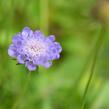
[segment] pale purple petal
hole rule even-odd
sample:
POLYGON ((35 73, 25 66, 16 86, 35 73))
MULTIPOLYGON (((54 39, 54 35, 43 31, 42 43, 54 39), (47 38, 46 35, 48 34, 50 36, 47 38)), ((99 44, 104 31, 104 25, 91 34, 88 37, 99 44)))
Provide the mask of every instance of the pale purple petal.
POLYGON ((57 49, 59 53, 62 52, 62 48, 58 42, 53 43, 55 44, 55 48, 57 49))
POLYGON ((26 37, 29 36, 31 37, 33 35, 33 31, 28 27, 25 27, 22 32, 22 36, 26 37))
POLYGON ((38 30, 34 32, 34 36, 39 39, 40 39, 44 38, 44 34, 40 31, 38 30))
POLYGON ((25 57, 21 55, 18 55, 17 57, 18 63, 23 64, 25 63, 25 57))
POLYGON ((52 62, 50 61, 48 61, 44 63, 44 67, 47 68, 49 68, 52 64, 52 62))
POLYGON ((11 44, 8 50, 8 52, 9 56, 14 57, 16 57, 16 48, 12 45, 11 44))
POLYGON ((20 46, 21 45, 23 40, 22 37, 17 36, 19 35, 15 35, 12 40, 12 41, 16 46, 20 46))
POLYGON ((32 71, 36 70, 36 65, 34 65, 30 62, 26 62, 26 67, 30 70, 28 71, 32 71))
POLYGON ((50 35, 48 38, 49 40, 54 41, 55 41, 55 36, 54 35, 50 35))

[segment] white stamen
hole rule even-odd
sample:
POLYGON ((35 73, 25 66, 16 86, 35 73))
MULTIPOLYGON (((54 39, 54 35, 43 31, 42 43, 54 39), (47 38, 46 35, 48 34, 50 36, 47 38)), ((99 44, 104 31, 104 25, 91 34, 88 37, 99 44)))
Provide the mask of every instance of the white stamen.
POLYGON ((47 49, 46 45, 41 41, 32 39, 28 41, 27 41, 24 47, 25 51, 33 56, 39 56, 45 53, 47 49))

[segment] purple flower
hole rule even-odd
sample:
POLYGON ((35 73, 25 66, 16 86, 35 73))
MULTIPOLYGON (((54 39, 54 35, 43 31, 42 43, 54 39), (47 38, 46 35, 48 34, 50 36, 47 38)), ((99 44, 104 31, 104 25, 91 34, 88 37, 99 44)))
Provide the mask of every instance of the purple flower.
POLYGON ((36 70, 37 68, 37 66, 45 66, 43 67, 48 68, 52 65, 52 61, 56 59, 59 59, 60 58, 60 54, 62 50, 62 49, 59 43, 57 42, 55 42, 55 36, 53 35, 48 36, 50 37, 46 37, 39 31, 37 31, 33 32, 30 28, 26 27, 25 27, 22 32, 19 33, 14 36, 12 40, 12 43, 9 48, 8 51, 9 56, 10 56, 17 59, 18 63, 21 64, 25 64, 26 67, 31 71, 36 70))

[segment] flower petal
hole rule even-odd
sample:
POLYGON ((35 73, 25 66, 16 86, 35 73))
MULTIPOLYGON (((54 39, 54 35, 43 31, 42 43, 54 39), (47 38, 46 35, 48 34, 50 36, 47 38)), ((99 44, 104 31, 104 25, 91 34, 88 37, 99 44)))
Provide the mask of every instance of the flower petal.
POLYGON ((62 52, 62 48, 58 42, 56 42, 54 43, 55 47, 59 53, 62 52))
POLYGON ((51 35, 47 38, 51 41, 55 41, 55 36, 53 35, 51 35))
POLYGON ((52 62, 50 61, 43 63, 45 68, 49 68, 52 64, 52 62))
POLYGON ((38 30, 34 32, 34 36, 38 39, 44 39, 44 34, 40 31, 38 30))
POLYGON ((17 56, 16 53, 16 47, 12 45, 11 44, 8 50, 8 55, 12 57, 16 57, 17 56))
POLYGON ((18 63, 23 64, 25 63, 25 57, 22 55, 18 55, 17 57, 18 63))
POLYGON ((37 62, 37 64, 45 67, 45 68, 49 68, 52 64, 52 61, 49 61, 47 57, 46 56, 42 56, 42 58, 41 56, 37 62))
POLYGON ((15 46, 20 46, 21 45, 23 40, 22 37, 18 36, 20 35, 18 34, 14 36, 12 40, 13 44, 17 45, 15 46))
POLYGON ((25 27, 22 32, 22 36, 25 37, 31 36, 30 37, 33 35, 33 31, 28 27, 25 27))
POLYGON ((32 71, 36 70, 36 66, 33 64, 31 63, 33 62, 28 62, 30 61, 26 62, 26 67, 30 70, 28 71, 32 71))

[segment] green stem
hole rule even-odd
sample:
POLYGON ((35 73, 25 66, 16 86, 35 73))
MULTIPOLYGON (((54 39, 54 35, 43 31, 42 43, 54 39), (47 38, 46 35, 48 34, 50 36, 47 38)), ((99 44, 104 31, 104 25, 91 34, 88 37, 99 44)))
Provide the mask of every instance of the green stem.
POLYGON ((86 86, 83 97, 83 101, 82 104, 81 109, 85 109, 86 102, 86 98, 87 94, 91 81, 94 74, 95 67, 97 59, 97 57, 100 51, 101 46, 103 42, 104 36, 105 38, 106 28, 108 27, 103 26, 101 29, 101 33, 97 42, 96 45, 95 51, 93 57, 93 61, 91 66, 89 78, 87 83, 86 86))
POLYGON ((49 29, 49 0, 40 0, 40 29, 47 35, 48 35, 49 29))
POLYGON ((22 90, 22 91, 19 96, 18 95, 12 107, 12 109, 17 109, 19 105, 19 109, 20 109, 20 102, 22 98, 22 97, 26 92, 28 85, 28 83, 30 79, 31 72, 29 72, 25 80, 24 86, 22 90))
MULTIPOLYGON (((98 34, 96 40, 95 38, 92 40, 95 40, 92 45, 91 49, 87 57, 82 69, 81 70, 81 71, 77 79, 76 78, 74 85, 75 83, 74 88, 74 89, 78 86, 81 80, 81 79, 83 76, 87 68, 89 67, 90 63, 91 60, 94 52, 95 52, 97 44, 98 41, 99 43, 99 39, 98 34)), ((102 32, 100 31, 99 29, 100 33, 102 32)))

